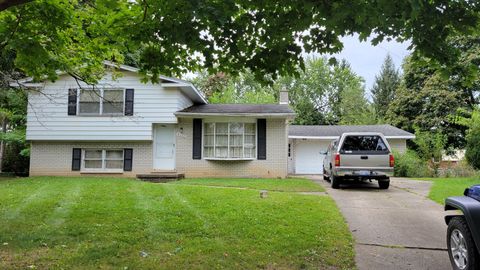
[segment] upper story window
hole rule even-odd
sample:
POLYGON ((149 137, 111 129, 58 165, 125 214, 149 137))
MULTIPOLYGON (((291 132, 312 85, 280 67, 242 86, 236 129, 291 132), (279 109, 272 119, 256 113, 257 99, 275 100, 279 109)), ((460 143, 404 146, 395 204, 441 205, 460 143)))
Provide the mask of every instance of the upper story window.
POLYGON ((124 90, 120 89, 81 89, 79 94, 78 105, 78 111, 79 115, 124 115, 124 90))
POLYGON ((256 123, 226 122, 216 122, 214 123, 205 123, 204 125, 203 156, 208 159, 254 159, 256 156, 256 123))

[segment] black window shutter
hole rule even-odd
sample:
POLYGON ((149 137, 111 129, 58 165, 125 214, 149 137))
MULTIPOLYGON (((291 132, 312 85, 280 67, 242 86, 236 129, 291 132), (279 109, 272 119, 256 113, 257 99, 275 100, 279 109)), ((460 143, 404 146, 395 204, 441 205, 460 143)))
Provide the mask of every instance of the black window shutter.
POLYGON ((125 92, 125 113, 123 113, 127 116, 132 116, 134 112, 134 89, 126 89, 125 92))
POLYGON ((201 155, 202 149, 201 150, 202 144, 202 119, 193 119, 193 151, 192 158, 195 159, 201 159, 201 155))
POLYGON ((257 159, 260 160, 266 160, 266 119, 257 119, 257 159))
POLYGON ((81 149, 79 148, 73 148, 72 159, 72 171, 79 171, 81 167, 81 149))
POLYGON ((126 171, 132 171, 133 153, 133 149, 129 148, 125 148, 124 151, 124 166, 123 170, 126 171))
POLYGON ((77 89, 69 89, 68 92, 68 115, 76 115, 77 109, 77 89))

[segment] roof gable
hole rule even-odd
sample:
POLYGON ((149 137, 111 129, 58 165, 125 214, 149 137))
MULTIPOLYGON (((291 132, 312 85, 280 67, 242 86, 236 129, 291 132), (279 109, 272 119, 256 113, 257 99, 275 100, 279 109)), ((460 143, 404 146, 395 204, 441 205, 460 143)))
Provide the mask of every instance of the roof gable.
MULTIPOLYGON (((190 82, 183 80, 165 76, 161 75, 159 76, 162 87, 177 87, 189 98, 194 102, 198 104, 204 104, 208 103, 199 90, 190 82)), ((42 87, 44 84, 34 83, 30 83, 34 80, 30 76, 16 81, 10 84, 10 86, 15 87, 21 87, 19 86, 35 88, 42 87)), ((139 69, 131 66, 114 63, 110 61, 104 61, 105 66, 116 68, 120 70, 129 72, 138 73, 139 69)), ((60 70, 57 74, 59 76, 64 75, 67 73, 60 70)))

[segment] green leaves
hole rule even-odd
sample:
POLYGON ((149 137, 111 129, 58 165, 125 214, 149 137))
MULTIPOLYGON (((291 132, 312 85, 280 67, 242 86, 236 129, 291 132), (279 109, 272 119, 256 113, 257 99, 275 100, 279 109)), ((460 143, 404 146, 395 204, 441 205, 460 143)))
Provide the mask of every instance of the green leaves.
POLYGON ((373 103, 376 113, 376 117, 380 120, 384 119, 389 106, 395 97, 395 93, 400 83, 400 76, 398 71, 396 68, 390 55, 387 55, 381 68, 380 74, 375 77, 375 81, 371 91, 373 98, 373 103))
MULTIPOLYGON (((298 73, 298 68, 304 69, 302 53, 334 54, 343 49, 339 37, 355 33, 362 39, 375 35, 371 43, 376 44, 387 38, 409 39, 420 54, 436 60, 444 66, 458 62, 459 48, 447 41, 447 37, 457 34, 477 35, 480 7, 473 1, 414 0, 410 1, 318 1, 314 2, 303 0, 296 1, 202 0, 197 1, 183 0, 168 1, 162 0, 129 1, 125 0, 116 1, 108 0, 84 1, 39 0, 5 10, 0 13, 0 32, 1 48, 16 51, 16 66, 28 75, 41 79, 45 76, 55 80, 57 70, 72 72, 90 82, 96 81, 103 71, 101 64, 103 60, 123 61, 123 55, 141 51, 138 65, 144 74, 151 73, 153 82, 158 80, 158 74, 179 76, 185 73, 206 69, 212 74, 220 72, 236 75, 249 68, 257 79, 282 76, 298 73)), ((471 66, 469 75, 476 71, 471 66)))
POLYGON ((477 107, 473 112, 470 119, 470 123, 466 138, 467 142, 466 147, 466 157, 469 163, 476 169, 480 169, 480 146, 479 142, 480 138, 480 109, 477 107))

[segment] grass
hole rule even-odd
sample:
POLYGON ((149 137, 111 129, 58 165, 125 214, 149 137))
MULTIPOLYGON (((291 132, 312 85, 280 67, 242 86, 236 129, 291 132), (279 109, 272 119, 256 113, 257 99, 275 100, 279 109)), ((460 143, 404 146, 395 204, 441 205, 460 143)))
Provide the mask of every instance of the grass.
POLYGON ((183 185, 195 185, 210 186, 233 187, 263 190, 279 191, 298 192, 310 192, 325 191, 323 187, 307 179, 301 178, 277 179, 227 179, 205 178, 207 179, 199 178, 195 178, 191 179, 185 179, 173 183, 183 185))
POLYGON ((432 181, 432 187, 429 194, 429 198, 443 205, 447 197, 454 196, 462 196, 466 188, 471 186, 475 184, 480 184, 480 177, 471 177, 469 178, 423 178, 419 180, 423 180, 432 181))
MULTIPOLYGON (((268 198, 260 199, 258 190, 208 187, 192 185, 166 184, 155 184, 126 179, 99 178, 34 177, 36 178, 0 180, 0 269, 34 268, 41 269, 258 269, 354 269, 353 240, 345 223, 332 199, 327 196, 303 195, 290 192, 269 192, 268 198)), ((262 183, 261 188, 281 190, 278 185, 262 183)))

